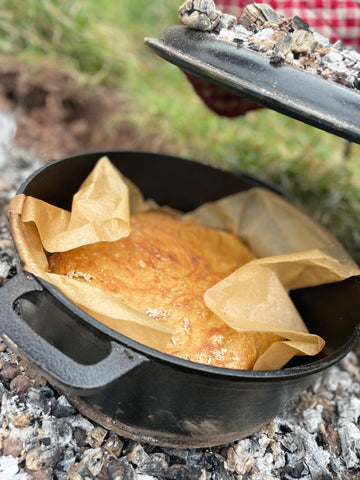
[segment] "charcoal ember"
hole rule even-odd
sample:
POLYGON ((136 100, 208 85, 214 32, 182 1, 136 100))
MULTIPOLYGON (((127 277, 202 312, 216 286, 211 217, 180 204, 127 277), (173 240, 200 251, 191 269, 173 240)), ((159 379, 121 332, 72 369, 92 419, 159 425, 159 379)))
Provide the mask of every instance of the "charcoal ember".
POLYGON ((11 424, 16 428, 21 429, 25 428, 29 426, 33 423, 33 419, 37 417, 27 412, 24 413, 20 413, 16 415, 11 416, 11 424))
POLYGON ((323 421, 322 416, 323 409, 324 409, 322 405, 318 404, 315 408, 311 408, 305 409, 302 413, 304 425, 308 432, 313 433, 317 432, 319 430, 319 426, 322 422, 323 421))
POLYGON ((65 472, 76 463, 77 457, 76 453, 72 447, 66 446, 62 453, 62 456, 60 460, 56 465, 58 469, 65 472))
POLYGON ((308 475, 309 472, 304 462, 304 461, 301 460, 293 464, 287 464, 284 468, 283 473, 288 477, 297 479, 302 477, 306 475, 308 475))
POLYGON ((235 16, 228 14, 223 14, 220 16, 220 20, 217 26, 216 27, 217 30, 226 29, 230 29, 235 26, 237 22, 237 18, 235 16))
POLYGON ((246 6, 242 14, 237 20, 236 24, 230 23, 224 28, 221 23, 210 33, 218 39, 232 44, 239 48, 247 48, 269 58, 270 63, 279 66, 286 64, 305 71, 310 74, 319 76, 353 89, 359 89, 360 79, 360 53, 351 48, 345 48, 341 42, 332 43, 329 39, 310 29, 309 25, 297 16, 288 18, 279 14, 266 4, 253 3, 246 6))
POLYGON ((27 469, 36 471, 41 470, 48 467, 52 467, 56 464, 59 459, 61 455, 61 451, 59 447, 55 446, 41 446, 28 452, 26 456, 25 461, 27 469))
POLYGON ((289 469, 293 469, 294 473, 300 470, 300 463, 306 458, 306 462, 307 473, 314 476, 327 475, 332 475, 328 468, 330 456, 329 452, 325 452, 323 448, 316 443, 316 436, 304 431, 298 426, 293 430, 290 441, 290 435, 287 434, 285 439, 282 440, 282 445, 288 450, 288 454, 286 456, 286 463, 289 469))
POLYGON ((299 55, 311 55, 315 50, 318 46, 317 42, 309 31, 303 29, 299 29, 294 31, 291 36, 292 42, 292 52, 299 55))
POLYGON ((153 453, 149 455, 149 459, 138 466, 136 470, 137 473, 143 473, 157 477, 161 477, 165 475, 169 467, 166 457, 164 453, 153 453))
POLYGON ((338 66, 342 64, 343 56, 341 52, 330 51, 330 52, 325 55, 320 59, 319 63, 324 66, 338 66))
POLYGON ((137 480, 137 476, 134 467, 128 462, 124 458, 120 458, 122 459, 110 461, 108 467, 108 472, 109 480, 137 480))
POLYGON ((254 23, 260 26, 267 22, 281 23, 285 20, 284 16, 277 13, 270 5, 264 4, 253 3, 246 6, 243 12, 242 17, 247 17, 254 23))
POLYGON ((211 473, 211 478, 214 480, 231 480, 235 479, 231 472, 228 468, 225 457, 217 452, 210 449, 210 450, 201 451, 193 450, 189 453, 187 464, 191 466, 197 466, 201 467, 206 471, 211 473))
POLYGON ((343 51, 345 47, 342 41, 341 40, 337 40, 333 45, 333 48, 339 51, 343 51))
POLYGON ((53 469, 51 468, 46 468, 44 469, 35 471, 29 470, 26 471, 31 475, 32 480, 53 480, 54 478, 53 473, 53 469))
POLYGON ((167 447, 163 447, 162 446, 161 451, 165 453, 169 459, 171 459, 172 463, 182 464, 186 464, 189 454, 192 450, 189 451, 184 449, 180 449, 167 447))
POLYGON ((75 415, 76 411, 74 407, 70 404, 64 395, 61 395, 56 401, 53 406, 51 414, 57 418, 58 418, 69 417, 67 416, 75 415))
POLYGON ((312 34, 305 30, 295 30, 294 32, 290 32, 285 35, 282 40, 281 40, 273 46, 273 51, 270 57, 270 62, 277 64, 283 62, 287 58, 298 58, 303 55, 311 55, 317 47, 318 45, 317 41, 313 38, 312 34))
POLYGON ((222 468, 225 462, 225 458, 222 456, 216 453, 211 450, 193 450, 195 449, 189 451, 187 462, 188 465, 204 467, 206 470, 213 471, 217 470, 222 468))
POLYGON ((118 435, 114 434, 112 434, 106 441, 103 446, 104 449, 114 457, 116 458, 120 457, 121 451, 122 453, 124 443, 123 442, 119 437, 118 435))
POLYGON ((85 455, 82 461, 84 465, 90 473, 92 475, 96 478, 100 473, 103 467, 104 459, 104 452, 99 448, 95 448, 97 449, 91 449, 85 452, 85 455))
POLYGON ((41 426, 41 430, 42 434, 38 436, 39 440, 42 444, 46 438, 50 438, 50 442, 54 441, 58 446, 63 447, 67 446, 72 441, 73 437, 73 431, 71 427, 67 421, 63 419, 57 419, 51 416, 47 416, 42 419, 41 426))
POLYGON ((274 64, 279 64, 285 61, 286 56, 290 54, 292 50, 292 38, 290 33, 286 34, 284 38, 273 46, 273 50, 270 58, 270 62, 274 64))
POLYGON ((273 44, 274 35, 275 31, 271 28, 264 28, 260 30, 252 37, 252 38, 258 42, 264 42, 265 45, 269 47, 273 44))
POLYGON ((130 463, 135 466, 136 466, 149 463, 150 459, 149 455, 145 452, 144 447, 139 444, 134 444, 129 452, 125 455, 125 459, 130 463))
POLYGON ((233 28, 235 28, 242 27, 247 33, 246 32, 246 36, 248 39, 249 33, 255 33, 258 31, 258 27, 256 23, 248 16, 243 14, 239 19, 238 17, 237 26, 233 28))
POLYGON ((86 439, 86 443, 92 447, 93 448, 97 448, 101 446, 107 434, 107 430, 101 427, 96 427, 89 433, 86 439))
POLYGON ((166 480, 202 480, 204 475, 203 469, 197 466, 191 465, 181 465, 175 464, 170 466, 166 474, 166 480))
POLYGON ((1 259, 0 264, 0 282, 3 282, 3 280, 7 279, 9 275, 10 271, 13 266, 14 265, 9 264, 5 262, 1 259))
MULTIPOLYGON (((67 472, 60 470, 54 469, 53 474, 54 472, 54 480, 69 480, 69 478, 67 472)), ((80 480, 82 480, 81 478, 80 480)))
POLYGON ((293 28, 294 30, 297 29, 309 31, 310 27, 309 28, 309 24, 304 21, 299 17, 295 15, 296 16, 292 17, 289 23, 289 26, 293 28))
POLYGON ((73 435, 74 441, 77 443, 75 444, 80 446, 80 448, 81 448, 85 446, 87 436, 86 431, 80 428, 77 428, 73 430, 73 435))
POLYGON ((206 31, 212 31, 218 26, 221 16, 221 12, 216 9, 215 3, 211 0, 187 0, 179 7, 179 17, 182 22, 189 27, 197 30, 206 31))
POLYGON ((81 436, 85 435, 84 439, 88 436, 91 431, 95 428, 93 424, 88 420, 84 417, 79 414, 69 418, 69 423, 74 430, 75 432, 78 431, 82 432, 81 436))
POLYGON ((104 464, 104 452, 99 448, 95 449, 90 449, 85 451, 83 457, 81 461, 71 466, 68 471, 68 480, 81 480, 84 478, 90 478, 88 479, 98 478, 103 468, 104 464))
POLYGON ((51 414, 53 403, 55 402, 54 393, 48 386, 38 387, 40 386, 34 386, 29 389, 26 393, 27 401, 27 405, 29 412, 38 415, 44 414, 49 415, 51 414))
POLYGON ((245 448, 238 444, 235 444, 229 448, 227 454, 227 461, 228 467, 230 471, 235 472, 239 475, 243 475, 251 472, 256 462, 255 460, 249 453, 245 448))
POLYGON ((357 424, 352 422, 346 422, 338 428, 338 433, 340 441, 342 452, 347 470, 354 469, 360 474, 360 467, 359 463, 360 453, 360 433, 359 428, 357 424))
POLYGON ((1 377, 0 379, 0 396, 7 392, 9 390, 9 386, 7 382, 1 380, 1 377))

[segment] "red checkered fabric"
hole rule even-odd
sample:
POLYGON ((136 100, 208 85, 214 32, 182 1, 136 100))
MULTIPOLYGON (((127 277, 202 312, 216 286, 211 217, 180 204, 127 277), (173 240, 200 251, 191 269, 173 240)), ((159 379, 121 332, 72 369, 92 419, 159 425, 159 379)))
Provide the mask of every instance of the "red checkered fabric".
MULTIPOLYGON (((296 15, 309 24, 311 28, 332 41, 340 40, 347 46, 351 46, 360 52, 360 0, 266 0, 257 3, 267 3, 278 12, 288 17, 292 17, 296 15)), ((240 97, 210 83, 190 75, 187 75, 197 93, 202 99, 206 105, 220 115, 231 117, 237 116, 260 107, 244 98, 240 97)), ((216 7, 224 13, 229 13, 238 17, 246 5, 253 2, 245 0, 216 0, 216 7)))

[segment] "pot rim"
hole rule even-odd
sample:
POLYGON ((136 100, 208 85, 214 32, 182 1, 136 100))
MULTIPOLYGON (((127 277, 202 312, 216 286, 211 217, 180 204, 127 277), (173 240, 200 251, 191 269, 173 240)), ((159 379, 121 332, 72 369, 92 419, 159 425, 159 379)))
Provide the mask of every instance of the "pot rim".
MULTIPOLYGON (((36 276, 31 274, 47 291, 69 310, 72 315, 76 315, 97 330, 99 330, 111 339, 133 350, 146 356, 188 371, 208 375, 224 377, 228 379, 254 381, 266 381, 270 379, 280 381, 285 379, 296 378, 317 374, 337 363, 349 353, 360 336, 360 323, 355 327, 354 331, 344 345, 326 357, 312 361, 306 364, 283 368, 279 370, 239 370, 202 364, 170 355, 142 344, 108 327, 85 312, 72 302, 53 285, 36 276)), ((40 173, 56 164, 90 155, 94 157, 115 154, 130 154, 153 155, 179 159, 189 163, 196 163, 190 160, 170 155, 153 152, 118 150, 105 150, 84 152, 57 159, 40 167, 27 177, 17 190, 16 194, 22 194, 26 188, 40 173)), ((10 230, 19 256, 18 246, 14 237, 14 231, 18 231, 20 219, 18 215, 9 214, 10 230)), ((277 193, 281 193, 274 186, 260 180, 261 183, 277 193)), ((203 163, 205 167, 223 172, 225 170, 203 163)), ((244 174, 245 177, 254 178, 250 175, 244 174)), ((360 276, 356 277, 360 284, 360 276)), ((228 174, 234 173, 228 170, 228 174)))

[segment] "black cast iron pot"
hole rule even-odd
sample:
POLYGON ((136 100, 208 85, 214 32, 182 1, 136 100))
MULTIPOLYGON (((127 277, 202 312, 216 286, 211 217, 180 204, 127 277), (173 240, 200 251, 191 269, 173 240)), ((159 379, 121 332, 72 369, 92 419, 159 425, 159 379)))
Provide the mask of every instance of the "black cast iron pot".
MULTIPOLYGON (((286 403, 313 383, 317 376, 344 357, 354 346, 360 332, 360 281, 355 277, 338 283, 294 291, 291 296, 311 332, 321 336, 327 341, 323 353, 315 358, 297 357, 287 367, 277 371, 241 371, 203 365, 173 357, 144 346, 110 329, 83 312, 48 283, 25 273, 20 273, 0 289, 0 328, 4 339, 13 349, 30 362, 84 414, 106 427, 122 435, 148 443, 181 447, 202 447, 224 444, 248 435, 260 429, 282 410, 286 403)), ((190 161, 158 154, 116 151, 84 154, 56 161, 42 168, 25 181, 18 192, 33 196, 60 207, 70 209, 72 197, 100 157, 104 154, 149 197, 160 203, 188 212, 203 203, 255 186, 270 187, 246 175, 237 175, 190 161)))

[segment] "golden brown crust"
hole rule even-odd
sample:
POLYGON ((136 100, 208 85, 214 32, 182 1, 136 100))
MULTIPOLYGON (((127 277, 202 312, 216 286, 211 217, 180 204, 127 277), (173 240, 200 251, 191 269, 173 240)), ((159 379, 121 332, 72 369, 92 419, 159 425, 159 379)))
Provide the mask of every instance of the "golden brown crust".
POLYGON ((237 236, 226 232, 201 226, 189 220, 181 221, 161 212, 149 212, 131 216, 131 235, 116 242, 103 242, 85 246, 66 252, 53 254, 49 260, 49 271, 85 281, 118 295, 129 305, 150 316, 175 328, 176 332, 165 349, 166 353, 202 363, 231 368, 251 369, 257 358, 277 337, 271 334, 241 333, 233 330, 212 313, 204 304, 203 296, 206 290, 231 273, 240 266, 254 258, 252 254, 237 236))

